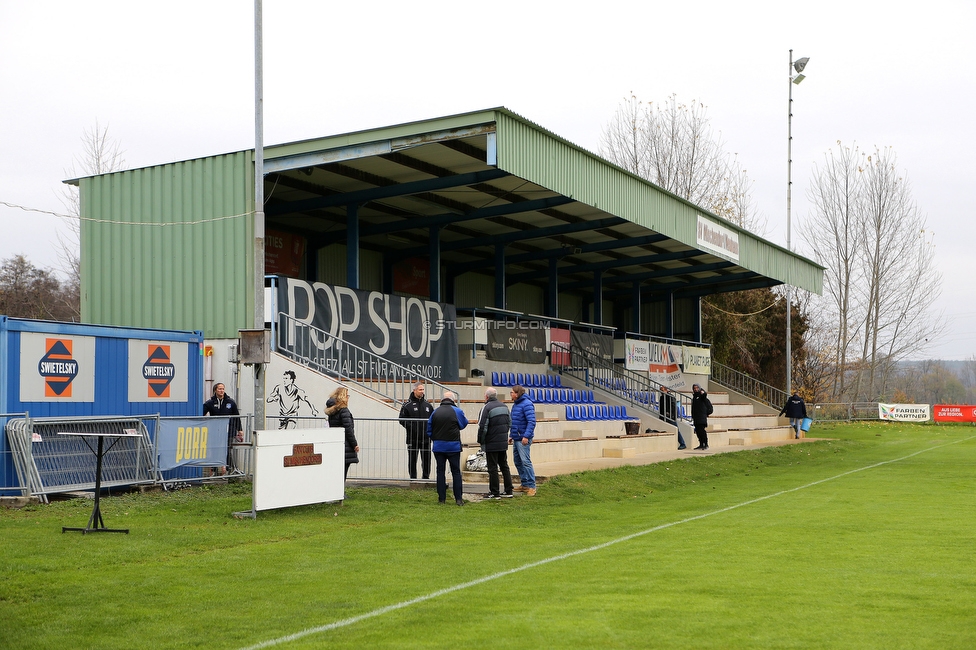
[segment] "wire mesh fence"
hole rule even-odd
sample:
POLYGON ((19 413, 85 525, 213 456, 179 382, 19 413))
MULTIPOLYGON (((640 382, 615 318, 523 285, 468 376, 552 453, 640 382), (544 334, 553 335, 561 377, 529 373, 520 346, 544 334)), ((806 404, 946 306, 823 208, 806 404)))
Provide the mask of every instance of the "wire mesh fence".
POLYGON ((815 420, 826 421, 879 420, 879 413, 878 402, 852 402, 850 403, 817 403, 808 408, 808 415, 815 420))

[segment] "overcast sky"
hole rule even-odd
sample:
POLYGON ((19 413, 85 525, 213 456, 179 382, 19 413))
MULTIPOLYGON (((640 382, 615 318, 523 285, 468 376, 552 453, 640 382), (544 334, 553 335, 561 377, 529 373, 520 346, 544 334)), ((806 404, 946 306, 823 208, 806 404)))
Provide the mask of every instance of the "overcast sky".
MULTIPOLYGON (((705 103, 711 123, 754 181, 752 203, 767 223, 767 238, 785 246, 788 76, 789 55, 810 57, 806 81, 794 87, 793 246, 806 255, 795 229, 806 216, 811 169, 839 141, 866 149, 891 146, 934 235, 944 290, 937 306, 949 324, 949 334, 928 347, 923 357, 957 359, 976 354, 976 272, 969 253, 976 236, 971 206, 976 170, 972 152, 976 141, 976 2, 936 0, 921 3, 902 0, 799 3, 741 2, 535 2, 327 2, 264 0, 265 143, 269 145, 499 106, 504 106, 586 149, 598 151, 601 130, 626 95, 662 102, 675 93, 680 101, 705 103)), ((98 121, 122 144, 128 168, 253 148, 253 4, 250 0, 86 1, 0 0, 0 201, 63 214, 62 183, 82 149, 81 135, 98 121)), ((0 260, 22 253, 36 266, 59 268, 58 234, 68 231, 62 219, 0 205, 0 260)))

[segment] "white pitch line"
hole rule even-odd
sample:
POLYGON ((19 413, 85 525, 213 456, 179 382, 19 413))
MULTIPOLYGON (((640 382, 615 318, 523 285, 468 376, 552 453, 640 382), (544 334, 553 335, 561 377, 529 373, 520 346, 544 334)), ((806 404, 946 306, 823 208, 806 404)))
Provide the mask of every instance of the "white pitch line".
POLYGON ((256 650, 272 647, 300 639, 311 635, 349 626, 359 622, 428 601, 433 599, 540 566, 596 551, 655 532, 727 512, 848 476, 857 473, 889 464, 900 462, 921 454, 947 446, 975 439, 976 435, 967 438, 917 451, 899 458, 883 461, 799 486, 756 498, 710 512, 663 524, 596 545, 536 561, 470 581, 449 587, 412 599, 393 604, 356 616, 273 639, 243 648, 242 650, 256 650))

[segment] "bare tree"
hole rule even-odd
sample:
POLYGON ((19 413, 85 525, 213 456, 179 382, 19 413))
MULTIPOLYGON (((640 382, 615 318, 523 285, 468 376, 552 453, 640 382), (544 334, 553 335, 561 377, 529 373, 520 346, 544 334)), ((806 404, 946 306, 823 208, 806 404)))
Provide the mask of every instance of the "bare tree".
POLYGON ((887 393, 896 362, 916 352, 944 331, 944 320, 929 310, 941 292, 941 275, 935 268, 934 243, 925 229, 925 219, 912 198, 909 182, 897 170, 895 153, 889 148, 876 150, 869 156, 855 148, 845 148, 838 142, 838 154, 830 153, 824 166, 816 170, 810 192, 814 213, 800 232, 818 260, 828 268, 826 279, 826 303, 821 313, 835 327, 837 374, 835 395, 845 395, 852 399, 879 399, 887 393), (853 369, 853 386, 844 386, 849 368, 853 369))
POLYGON ((656 184, 666 190, 747 229, 759 232, 763 226, 751 210, 749 196, 751 182, 735 156, 726 152, 720 135, 713 132, 706 114, 706 106, 696 101, 682 105, 673 94, 664 104, 644 103, 633 94, 622 102, 612 119, 604 128, 601 137, 601 155, 621 167, 656 184))
MULTIPOLYGON (((120 143, 109 136, 108 126, 101 126, 96 119, 95 125, 85 130, 81 138, 82 146, 82 154, 74 158, 70 167, 63 171, 68 178, 98 175, 122 169, 125 163, 120 143)), ((69 222, 70 232, 64 235, 59 234, 60 254, 62 269, 66 276, 68 285, 80 293, 80 223, 81 215, 79 191, 77 187, 68 185, 63 190, 61 201, 73 219, 69 222)), ((80 316, 80 311, 74 316, 80 316)))
POLYGON ((815 259, 826 267, 824 293, 831 309, 821 312, 821 320, 833 319, 833 340, 831 344, 836 371, 831 390, 831 400, 845 393, 845 380, 849 352, 859 332, 854 320, 852 292, 859 279, 857 257, 863 235, 862 214, 858 204, 862 194, 861 174, 863 154, 838 142, 838 153, 828 152, 823 167, 814 167, 814 176, 808 194, 813 210, 810 218, 801 225, 800 236, 814 252, 815 259))
POLYGON ((72 303, 74 295, 70 288, 60 282, 57 277, 48 271, 35 267, 21 254, 0 262, 0 313, 13 317, 52 320, 72 320, 77 306, 72 303))

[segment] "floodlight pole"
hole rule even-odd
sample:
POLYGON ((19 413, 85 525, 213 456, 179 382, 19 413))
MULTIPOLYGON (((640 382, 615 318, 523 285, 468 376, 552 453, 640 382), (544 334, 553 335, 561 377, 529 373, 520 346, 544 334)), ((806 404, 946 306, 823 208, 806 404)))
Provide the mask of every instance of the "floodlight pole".
MULTIPOLYGON (((265 326, 265 240, 263 129, 263 31, 262 0, 254 0, 255 94, 255 139, 254 162, 254 219, 253 223, 254 237, 253 251, 254 265, 254 301, 253 328, 263 330, 265 326)), ((255 363, 253 367, 254 377, 254 429, 263 429, 265 425, 265 376, 263 364, 255 363)))
MULTIPOLYGON (((788 156, 787 179, 787 234, 786 238, 788 251, 791 251, 791 197, 792 181, 791 177, 792 163, 792 134, 791 129, 792 115, 793 58, 792 48, 789 52, 789 72, 788 76, 789 92, 788 117, 788 156)), ((792 378, 791 313, 791 285, 787 282, 786 287, 786 395, 792 395, 792 378)))

